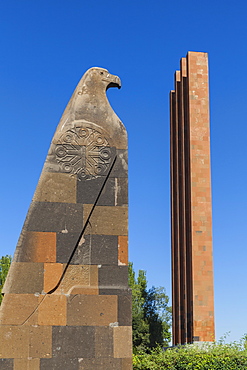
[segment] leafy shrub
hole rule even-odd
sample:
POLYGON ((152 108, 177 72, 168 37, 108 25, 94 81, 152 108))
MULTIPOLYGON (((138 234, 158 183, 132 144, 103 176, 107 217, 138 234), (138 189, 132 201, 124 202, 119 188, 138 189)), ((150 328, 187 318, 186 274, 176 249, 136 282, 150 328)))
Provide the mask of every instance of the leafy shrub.
POLYGON ((2 294, 1 294, 3 286, 7 276, 8 272, 12 259, 12 257, 8 255, 4 256, 3 255, 0 259, 0 305, 2 301, 2 294))
POLYGON ((152 350, 150 354, 140 352, 133 356, 133 370, 203 370, 247 370, 247 351, 242 342, 238 343, 228 344, 217 343, 203 344, 202 346, 196 345, 188 345, 175 347, 164 350, 160 347, 152 350))
POLYGON ((170 332, 171 324, 171 307, 168 306, 169 300, 168 296, 166 294, 164 287, 153 287, 149 289, 147 287, 147 281, 146 272, 143 270, 139 270, 137 278, 136 279, 133 263, 129 263, 129 285, 132 290, 132 314, 133 352, 138 353, 139 351, 146 352, 150 352, 150 349, 154 348, 160 345, 165 346, 169 345, 171 336, 170 332))

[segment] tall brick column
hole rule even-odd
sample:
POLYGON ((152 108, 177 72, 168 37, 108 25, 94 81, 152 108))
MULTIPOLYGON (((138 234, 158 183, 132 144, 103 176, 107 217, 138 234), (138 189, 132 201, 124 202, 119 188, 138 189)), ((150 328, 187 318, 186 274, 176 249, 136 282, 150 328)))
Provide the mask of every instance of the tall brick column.
POLYGON ((180 60, 180 71, 175 72, 175 90, 170 93, 171 186, 172 251, 172 290, 173 322, 173 344, 190 343, 197 341, 214 341, 214 302, 213 279, 212 242, 212 216, 210 162, 209 100, 208 83, 208 58, 207 53, 197 52, 188 52, 187 57, 180 60))

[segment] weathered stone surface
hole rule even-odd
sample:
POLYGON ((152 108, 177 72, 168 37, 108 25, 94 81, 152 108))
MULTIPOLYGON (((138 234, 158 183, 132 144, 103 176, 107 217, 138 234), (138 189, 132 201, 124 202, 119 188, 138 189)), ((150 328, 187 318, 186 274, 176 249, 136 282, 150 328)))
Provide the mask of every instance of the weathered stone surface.
MULTIPOLYGON (((75 247, 80 236, 80 232, 75 232, 77 233, 72 232, 68 233, 58 232, 57 235, 57 243, 56 256, 57 262, 62 263, 67 263, 75 247)), ((71 264, 90 264, 90 248, 89 237, 84 236, 79 246, 78 246, 71 262, 71 264)))
POLYGON ((109 287, 101 288, 100 291, 100 295, 118 295, 118 296, 122 295, 126 295, 131 294, 131 289, 129 288, 124 289, 122 288, 115 288, 111 286, 109 289, 109 287))
POLYGON ((29 221, 26 226, 28 231, 53 232, 70 232, 81 231, 83 225, 82 208, 82 204, 77 204, 57 202, 33 202, 32 207, 32 217, 29 217, 29 221))
POLYGON ((38 358, 51 358, 52 356, 52 345, 53 341, 52 334, 52 326, 32 326, 31 328, 30 326, 29 343, 29 356, 27 357, 38 358))
MULTIPOLYGON (((40 368, 40 359, 36 358, 37 359, 33 359, 29 358, 30 359, 15 359, 14 362, 14 366, 13 370, 39 370, 40 368)), ((1 366, 0 368, 1 370, 1 366)), ((8 369, 7 367, 6 369, 8 369)))
POLYGON ((12 262, 3 290, 3 293, 22 294, 30 294, 41 293, 43 289, 43 276, 44 264, 40 263, 12 262))
POLYGON ((14 326, 7 325, 0 327, 1 344, 0 353, 0 358, 13 358, 26 359, 30 357, 37 358, 47 358, 52 357, 52 335, 51 326, 44 327, 34 326, 27 326, 29 325, 21 326, 22 325, 14 326))
POLYGON ((112 171, 111 172, 110 177, 119 178, 124 177, 122 178, 127 178, 128 168, 128 154, 126 149, 118 149, 116 152, 117 158, 116 163, 112 171))
MULTIPOLYGON (((118 265, 118 235, 85 235, 81 241, 71 262, 71 264, 78 264, 87 265, 85 264, 118 265)), ((57 257, 57 262, 66 263, 68 260, 75 246, 78 239, 78 234, 72 233, 68 234, 58 233, 57 240, 58 240, 57 257)), ((125 246, 123 246, 124 252, 127 253, 125 246)), ((127 235, 125 238, 127 239, 127 235)))
POLYGON ((127 370, 132 369, 132 357, 130 358, 125 358, 121 359, 121 370, 127 370))
POLYGON ((118 320, 119 326, 131 326, 132 324, 132 297, 131 292, 130 290, 127 294, 123 294, 118 296, 118 320))
POLYGON ((52 343, 53 357, 56 358, 69 358, 71 359, 76 358, 78 359, 83 357, 88 358, 95 358, 95 328, 87 326, 54 326, 52 330, 53 336, 53 345, 52 343))
POLYGON ((64 173, 50 173, 46 175, 45 179, 43 178, 39 181, 35 195, 33 200, 40 202, 55 202, 72 203, 76 203, 76 177, 69 177, 64 173))
POLYGON ((117 189, 115 200, 115 205, 117 206, 128 205, 128 181, 126 177, 123 178, 121 177, 117 178, 115 178, 115 186, 117 189))
POLYGON ((132 354, 131 348, 130 344, 132 343, 132 331, 130 326, 121 326, 117 327, 114 327, 114 333, 113 338, 114 344, 113 342, 114 352, 114 357, 117 358, 131 358, 132 354))
POLYGON ((128 181, 127 134, 123 125, 112 109, 106 96, 106 90, 110 87, 120 87, 120 79, 101 68, 91 68, 82 78, 62 116, 51 143, 41 176, 26 218, 16 249, 14 257, 4 288, 5 295, 0 311, 0 368, 15 370, 24 369, 115 370, 132 370, 130 334, 131 330, 131 299, 128 284, 128 181), (115 331, 118 324, 123 329, 115 331))
POLYGON ((98 266, 94 265, 70 265, 62 281, 60 287, 62 295, 63 294, 73 294, 74 289, 83 288, 83 289, 92 288, 98 288, 98 266))
MULTIPOLYGON (((121 359, 110 358, 106 359, 107 358, 93 359, 91 360, 83 358, 80 362, 79 369, 80 370, 122 370, 123 368, 121 359)), ((132 363, 131 363, 129 368, 126 368, 126 370, 132 369, 132 363)))
POLYGON ((28 231, 23 234, 22 239, 22 247, 19 251, 19 253, 16 257, 16 262, 56 262, 56 232, 28 232, 28 231))
POLYGON ((99 270, 99 288, 102 289, 122 289, 126 287, 125 283, 126 279, 128 276, 128 266, 102 266, 99 270))
MULTIPOLYGON (((128 208, 125 206, 117 206, 113 207, 105 206, 96 206, 92 215, 90 225, 86 228, 85 234, 111 235, 127 235, 128 214, 127 216, 128 208)), ((86 221, 88 216, 92 209, 93 205, 86 204, 84 207, 84 224, 86 221)))
MULTIPOLYGON (((104 180, 105 182, 105 177, 101 176, 101 177, 96 178, 89 181, 82 181, 78 180, 77 185, 77 202, 85 204, 94 204, 94 203, 99 192, 102 187, 104 180)), ((106 184, 103 189, 99 200, 97 204, 99 205, 114 206, 115 204, 115 178, 109 178, 106 184)))
POLYGON ((44 293, 48 293, 50 291, 56 286, 59 281, 59 280, 62 275, 64 268, 63 264, 59 263, 45 263, 44 266, 44 293))
POLYGON ((0 359, 0 370, 11 370, 15 369, 13 368, 14 364, 14 360, 12 359, 0 359))
POLYGON ((91 238, 91 262, 92 264, 103 265, 108 265, 113 266, 118 264, 118 237, 115 235, 92 235, 91 238), (101 246, 100 248, 97 246, 101 246))
POLYGON ((28 326, 0 326, 0 337, 2 338, 0 352, 0 358, 27 358, 29 355, 29 333, 30 331, 28 326))
POLYGON ((118 264, 121 265, 128 265, 128 240, 127 236, 122 236, 122 235, 118 237, 118 264))
POLYGON ((91 295, 86 296, 82 295, 73 296, 68 304, 67 325, 74 326, 108 326, 113 323, 117 322, 118 318, 118 303, 117 296, 113 295, 109 296, 91 295))
POLYGON ((40 297, 40 301, 41 303, 38 309, 38 325, 62 326, 66 325, 67 321, 66 319, 67 317, 67 299, 65 295, 46 295, 40 297))
POLYGON ((73 359, 67 358, 53 358, 49 359, 41 359, 40 362, 40 370, 52 370, 50 369, 59 370, 63 370, 67 369, 72 370, 79 370, 79 362, 77 358, 71 358, 73 359))
POLYGON ((98 358, 109 358, 113 357, 113 328, 108 326, 99 326, 101 327, 96 327, 95 336, 96 340, 95 345, 95 357, 98 358))
MULTIPOLYGON (((24 324, 26 320, 33 312, 37 306, 39 301, 39 297, 33 294, 6 294, 3 301, 0 313, 0 325, 20 325, 24 324)), ((34 324, 38 322, 32 321, 32 324, 29 320, 29 325, 34 324)), ((32 315, 32 320, 35 318, 32 315)))

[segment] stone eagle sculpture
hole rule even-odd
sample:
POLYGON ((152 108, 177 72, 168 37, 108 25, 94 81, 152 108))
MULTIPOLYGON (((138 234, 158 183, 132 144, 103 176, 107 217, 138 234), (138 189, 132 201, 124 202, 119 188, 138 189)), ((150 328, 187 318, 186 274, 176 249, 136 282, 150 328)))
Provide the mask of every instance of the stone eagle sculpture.
POLYGON ((86 72, 77 86, 62 116, 51 143, 49 151, 21 233, 3 291, 4 297, 0 312, 1 347, 0 352, 0 369, 67 369, 74 370, 113 369, 126 370, 132 368, 131 351, 132 346, 131 327, 131 295, 128 285, 128 211, 127 136, 126 129, 109 104, 106 94, 108 88, 122 86, 119 77, 110 74, 106 69, 95 67, 86 72))

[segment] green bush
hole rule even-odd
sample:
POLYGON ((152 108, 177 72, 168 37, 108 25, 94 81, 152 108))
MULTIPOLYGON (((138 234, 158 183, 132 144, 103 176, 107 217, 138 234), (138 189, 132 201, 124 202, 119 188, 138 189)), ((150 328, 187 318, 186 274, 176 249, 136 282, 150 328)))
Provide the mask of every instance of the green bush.
POLYGON ((133 355, 133 370, 161 370, 165 369, 172 370, 242 370, 247 369, 247 351, 243 343, 226 344, 219 343, 205 344, 202 346, 194 345, 190 345, 175 347, 164 350, 161 348, 156 348, 149 354, 143 352, 133 355))
POLYGON ((147 282, 146 271, 142 270, 139 270, 137 278, 133 267, 133 263, 129 263, 129 285, 132 290, 132 322, 133 344, 133 352, 137 353, 141 351, 149 353, 151 348, 155 348, 158 346, 168 346, 171 338, 170 330, 171 326, 171 307, 168 306, 169 299, 165 291, 164 287, 153 287, 149 289, 147 287, 147 282))
POLYGON ((3 286, 7 276, 8 272, 12 259, 12 257, 8 255, 4 256, 3 255, 0 259, 0 305, 2 301, 2 294, 1 294, 3 286))

